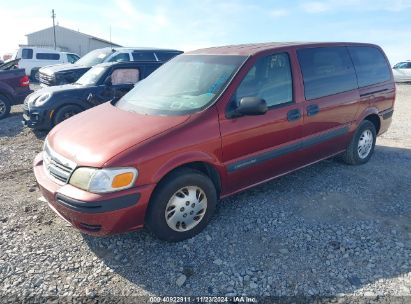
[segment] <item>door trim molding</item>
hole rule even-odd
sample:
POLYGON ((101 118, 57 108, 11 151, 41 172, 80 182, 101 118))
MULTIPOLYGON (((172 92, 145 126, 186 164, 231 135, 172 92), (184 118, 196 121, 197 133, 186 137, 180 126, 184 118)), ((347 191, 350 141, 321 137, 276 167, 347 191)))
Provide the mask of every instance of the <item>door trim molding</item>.
POLYGON ((285 155, 294 152, 316 145, 346 134, 349 132, 349 126, 345 125, 336 129, 306 138, 302 139, 295 143, 289 144, 282 147, 273 149, 267 152, 261 153, 256 155, 252 157, 248 157, 242 160, 233 163, 226 166, 227 170, 229 173, 233 172, 253 166, 285 155))

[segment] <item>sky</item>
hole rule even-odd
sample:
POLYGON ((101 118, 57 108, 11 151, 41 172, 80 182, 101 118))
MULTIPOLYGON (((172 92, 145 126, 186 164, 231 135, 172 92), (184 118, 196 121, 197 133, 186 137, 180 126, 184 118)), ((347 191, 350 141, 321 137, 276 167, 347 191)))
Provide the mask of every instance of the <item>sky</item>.
POLYGON ((19 44, 27 43, 26 34, 52 26, 51 11, 54 7, 57 16, 56 21, 60 25, 108 40, 111 32, 112 42, 127 46, 144 46, 174 48, 186 51, 205 47, 232 44, 279 41, 346 41, 375 43, 383 47, 392 64, 402 60, 411 59, 411 0, 291 0, 287 1, 251 0, 109 0, 101 1, 95 0, 47 1, 31 0, 21 1, 0 0, 0 55, 16 50, 19 44))

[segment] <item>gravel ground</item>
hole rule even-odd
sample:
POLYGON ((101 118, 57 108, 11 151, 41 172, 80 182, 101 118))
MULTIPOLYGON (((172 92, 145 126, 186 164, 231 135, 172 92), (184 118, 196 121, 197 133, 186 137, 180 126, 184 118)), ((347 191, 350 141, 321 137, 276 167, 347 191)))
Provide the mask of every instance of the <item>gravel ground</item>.
POLYGON ((33 132, 20 126, 21 106, 14 106, 12 116, 0 122, 0 289, 3 299, 16 295, 29 297, 34 295, 83 296, 92 297, 108 295, 256 295, 291 296, 409 296, 406 301, 411 299, 411 85, 399 85, 393 125, 387 133, 378 139, 375 154, 368 164, 357 167, 347 166, 336 161, 325 161, 224 200, 219 205, 213 220, 203 233, 190 240, 174 244, 159 241, 145 231, 100 238, 86 236, 66 225, 43 203, 37 200, 40 194, 36 186, 31 166, 36 153, 40 151, 45 134, 33 132))

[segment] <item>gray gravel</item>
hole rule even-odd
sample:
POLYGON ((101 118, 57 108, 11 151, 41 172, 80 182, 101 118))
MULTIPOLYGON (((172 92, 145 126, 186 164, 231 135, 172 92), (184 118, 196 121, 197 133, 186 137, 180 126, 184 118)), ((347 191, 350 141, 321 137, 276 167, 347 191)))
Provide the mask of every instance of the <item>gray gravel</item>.
POLYGON ((320 295, 411 296, 411 85, 399 85, 393 125, 388 133, 378 139, 375 155, 367 165, 356 167, 348 166, 333 160, 325 161, 224 200, 220 203, 213 220, 204 232, 192 239, 176 244, 163 243, 144 231, 100 238, 83 235, 65 224, 43 203, 36 200, 40 196, 31 168, 33 157, 40 151, 44 134, 25 129, 20 124, 22 106, 15 106, 11 117, 0 122, 0 295, 7 296, 61 295, 94 297, 105 295, 262 295, 286 296, 303 295, 320 295))

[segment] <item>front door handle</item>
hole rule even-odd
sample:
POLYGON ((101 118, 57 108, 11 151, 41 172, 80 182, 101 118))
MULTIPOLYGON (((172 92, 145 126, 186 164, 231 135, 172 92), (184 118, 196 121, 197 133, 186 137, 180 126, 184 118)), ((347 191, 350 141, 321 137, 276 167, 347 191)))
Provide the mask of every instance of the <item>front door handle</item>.
POLYGON ((307 111, 307 115, 309 116, 313 116, 319 113, 320 109, 318 105, 314 104, 311 104, 313 105, 309 105, 306 109, 307 111))
POLYGON ((288 121, 293 121, 297 120, 301 118, 301 113, 299 109, 292 109, 294 110, 290 110, 287 114, 287 117, 288 121))

